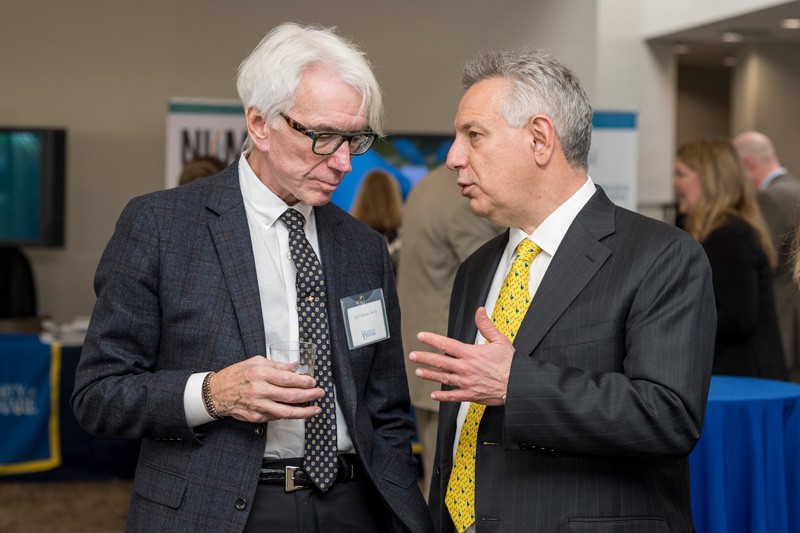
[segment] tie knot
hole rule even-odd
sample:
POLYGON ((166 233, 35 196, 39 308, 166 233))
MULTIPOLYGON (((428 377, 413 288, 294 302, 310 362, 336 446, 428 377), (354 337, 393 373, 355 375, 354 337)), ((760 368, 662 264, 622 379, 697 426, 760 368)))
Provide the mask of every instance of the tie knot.
POLYGON ((294 209, 289 208, 280 215, 281 221, 287 226, 290 231, 302 231, 304 225, 305 219, 302 213, 294 209))
POLYGON ((542 249, 529 239, 524 238, 516 248, 517 260, 523 260, 529 265, 542 249))

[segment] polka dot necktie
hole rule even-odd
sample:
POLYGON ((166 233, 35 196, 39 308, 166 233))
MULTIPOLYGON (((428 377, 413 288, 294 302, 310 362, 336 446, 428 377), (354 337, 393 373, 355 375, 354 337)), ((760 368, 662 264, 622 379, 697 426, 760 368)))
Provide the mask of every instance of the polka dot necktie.
POLYGON ((325 303, 325 282, 321 265, 304 232, 304 217, 299 211, 289 208, 279 217, 289 230, 289 243, 291 257, 297 269, 296 286, 300 341, 313 342, 316 346, 315 376, 317 383, 325 392, 325 396, 316 402, 322 409, 321 414, 305 420, 305 447, 303 467, 309 478, 322 492, 326 492, 331 486, 336 478, 338 466, 337 433, 335 417, 334 387, 332 374, 330 340, 328 330, 328 321, 325 303))
MULTIPOLYGON (((470 403, 468 411, 461 431, 446 495, 445 502, 458 532, 461 533, 475 522, 475 465, 478 430, 486 405, 470 403)), ((530 304, 529 275, 531 262, 541 250, 536 244, 526 238, 516 247, 516 257, 508 274, 503 283, 491 318, 496 328, 513 342, 517 332, 530 304)))

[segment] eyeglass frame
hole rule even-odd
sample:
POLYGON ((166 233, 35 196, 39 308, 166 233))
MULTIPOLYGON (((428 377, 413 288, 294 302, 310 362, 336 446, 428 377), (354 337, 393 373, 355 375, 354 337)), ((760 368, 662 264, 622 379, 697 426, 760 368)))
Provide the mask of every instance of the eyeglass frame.
POLYGON ((278 113, 287 123, 294 130, 312 139, 312 152, 317 155, 326 156, 334 154, 347 139, 348 145, 348 149, 351 156, 361 155, 367 152, 379 135, 371 130, 352 132, 326 131, 316 131, 308 128, 282 112, 278 113), (321 135, 327 135, 338 136, 339 140, 331 151, 326 153, 320 153, 316 151, 316 144, 321 135), (360 136, 365 136, 371 139, 366 145, 366 147, 363 151, 356 153, 350 152, 350 140, 360 136))

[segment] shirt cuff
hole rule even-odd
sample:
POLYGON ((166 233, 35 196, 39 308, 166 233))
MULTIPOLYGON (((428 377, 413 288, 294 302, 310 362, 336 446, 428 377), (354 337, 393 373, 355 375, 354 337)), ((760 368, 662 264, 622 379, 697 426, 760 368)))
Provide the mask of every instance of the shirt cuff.
POLYGON ((188 380, 184 392, 184 406, 187 423, 192 428, 216 420, 209 415, 205 407, 202 391, 202 384, 204 379, 208 372, 196 373, 191 375, 188 380))

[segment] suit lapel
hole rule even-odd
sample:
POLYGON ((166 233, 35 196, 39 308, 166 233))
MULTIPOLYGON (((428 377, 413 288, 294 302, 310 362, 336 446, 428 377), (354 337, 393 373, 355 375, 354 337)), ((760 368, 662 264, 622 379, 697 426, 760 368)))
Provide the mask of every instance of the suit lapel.
POLYGON ((459 315, 453 323, 457 325, 457 329, 451 336, 466 343, 474 343, 478 331, 474 318, 475 312, 479 307, 484 306, 486 301, 493 277, 508 241, 508 231, 491 240, 473 257, 477 267, 467 275, 463 281, 463 286, 457 289, 465 292, 464 305, 458 311, 459 315))
POLYGON ((533 299, 530 308, 521 325, 514 344, 517 350, 527 355, 533 351, 555 322, 595 275, 611 255, 611 250, 600 241, 615 231, 614 218, 614 206, 599 186, 598 189, 570 226, 549 266, 533 299))
POLYGON ((326 296, 331 343, 332 359, 337 396, 340 407, 349 414, 348 420, 354 420, 357 393, 348 358, 349 349, 339 299, 344 296, 340 293, 345 285, 343 277, 349 273, 345 242, 348 236, 342 235, 341 227, 344 217, 344 213, 328 204, 314 208, 316 228, 323 270, 327 287, 326 296))
POLYGON ((257 276, 248 223, 238 179, 236 167, 232 166, 222 174, 223 179, 210 195, 206 207, 217 216, 210 218, 209 225, 211 235, 223 273, 224 279, 230 293, 246 352, 250 355, 267 353, 257 276))

